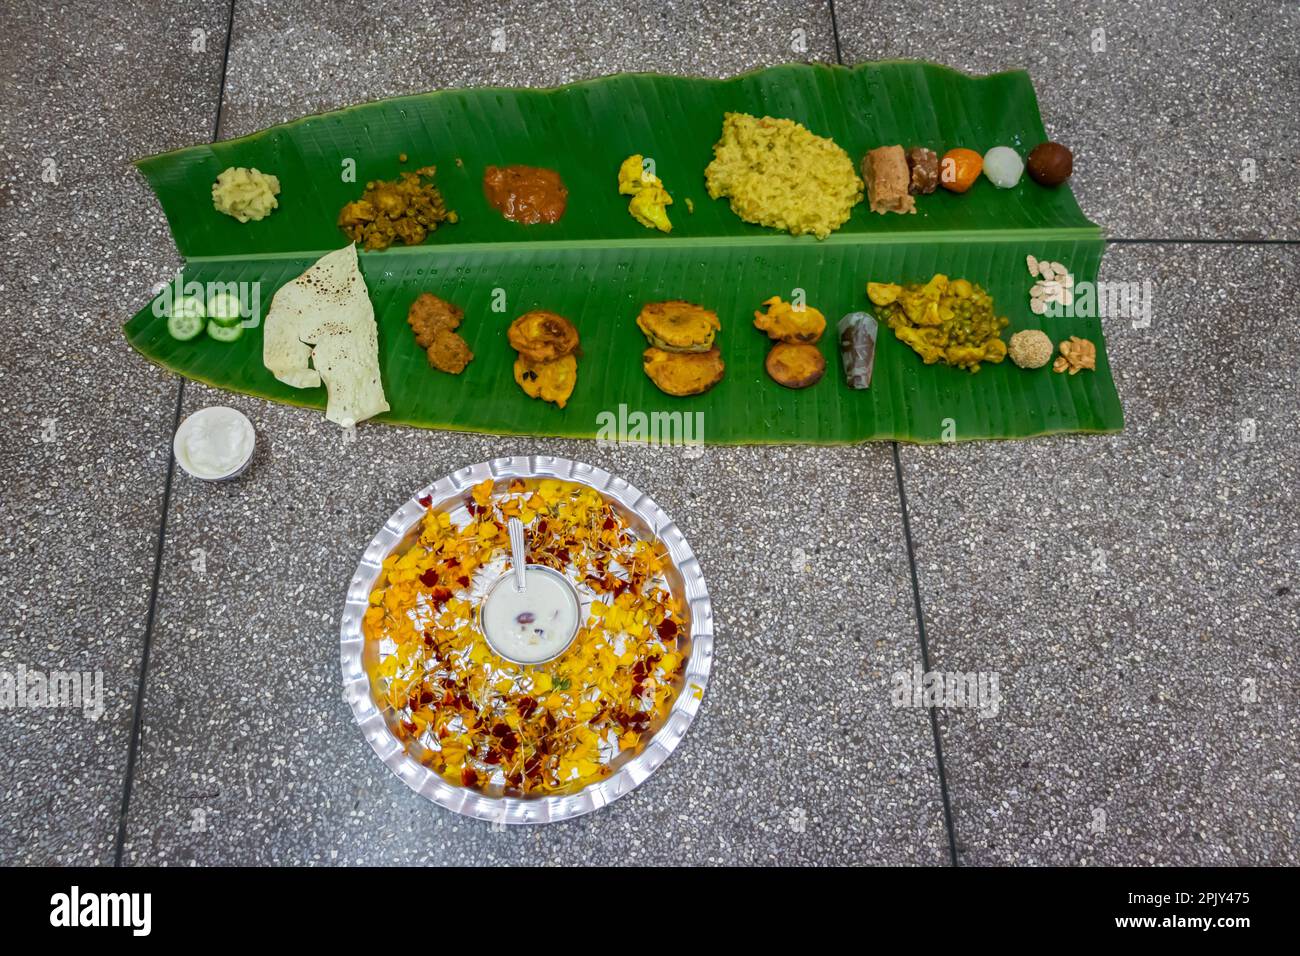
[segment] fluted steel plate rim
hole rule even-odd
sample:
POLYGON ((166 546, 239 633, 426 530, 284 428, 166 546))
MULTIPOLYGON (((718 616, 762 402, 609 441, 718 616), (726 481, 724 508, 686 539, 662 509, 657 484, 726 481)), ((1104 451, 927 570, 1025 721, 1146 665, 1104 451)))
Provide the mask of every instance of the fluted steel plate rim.
POLYGON ((365 737, 381 760, 412 790, 436 804, 468 817, 500 824, 542 824, 574 818, 593 811, 630 792, 658 769, 683 739, 700 706, 711 668, 713 636, 712 607, 700 566, 684 535, 655 501, 628 482, 600 468, 561 457, 536 455, 498 458, 462 468, 419 489, 389 519, 367 544, 350 582, 340 625, 340 649, 344 694, 365 737), (690 612, 690 643, 681 688, 667 717, 648 743, 611 775, 568 794, 539 797, 515 797, 488 794, 450 783, 411 757, 391 730, 373 699, 365 667, 362 617, 382 569, 382 561, 400 545, 425 513, 422 497, 435 506, 462 499, 474 485, 486 480, 553 478, 585 484, 633 514, 664 544, 680 579, 680 595, 690 612))

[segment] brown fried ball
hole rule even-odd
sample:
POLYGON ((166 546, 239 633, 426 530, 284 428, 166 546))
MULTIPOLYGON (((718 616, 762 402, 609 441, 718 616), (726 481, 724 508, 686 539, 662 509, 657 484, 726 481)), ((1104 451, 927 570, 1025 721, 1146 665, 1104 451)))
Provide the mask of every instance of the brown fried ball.
POLYGON ((522 357, 533 363, 550 362, 575 352, 579 344, 578 332, 571 322, 556 313, 544 310, 534 310, 521 315, 512 322, 508 331, 509 343, 522 357))
POLYGON ((463 310, 451 303, 429 293, 423 293, 413 302, 408 311, 408 322, 420 347, 427 349, 433 345, 436 333, 443 330, 453 332, 459 327, 463 318, 463 310))
POLYGON ((668 394, 676 396, 687 396, 703 393, 719 382, 724 375, 725 367, 719 348, 715 347, 703 352, 670 352, 654 346, 643 351, 643 368, 647 375, 658 388, 668 394))
POLYGON ((821 379, 825 371, 826 362, 820 350, 812 344, 779 342, 771 348, 765 362, 765 370, 776 382, 788 388, 799 389, 809 387, 821 379))

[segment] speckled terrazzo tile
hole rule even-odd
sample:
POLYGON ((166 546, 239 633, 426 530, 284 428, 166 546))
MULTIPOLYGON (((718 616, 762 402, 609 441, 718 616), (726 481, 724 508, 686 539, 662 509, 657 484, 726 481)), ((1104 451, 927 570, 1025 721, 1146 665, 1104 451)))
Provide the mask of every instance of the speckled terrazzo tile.
POLYGON ((1300 238, 1300 195, 1294 185, 1300 166, 1299 58, 1294 38, 1300 34, 1300 4, 1283 0, 1250 0, 1229 4, 1171 0, 1155 3, 1103 0, 1080 4, 1062 0, 1021 0, 998 4, 942 0, 918 18, 916 5, 901 0, 836 0, 834 7, 845 63, 896 58, 933 60, 978 74, 1013 68, 1030 70, 1048 135, 1073 148, 1077 162, 1072 183, 1083 210, 1118 238, 1300 238))
POLYGON ((0 614, 6 622, 0 647, 0 675, 101 672, 103 716, 90 722, 79 709, 18 707, 0 720, 0 749, 5 785, 0 790, 0 864, 98 864, 112 861, 147 610, 177 384, 132 353, 118 329, 151 286, 179 265, 162 217, 144 184, 127 163, 130 157, 211 136, 227 13, 223 3, 141 3, 108 8, 88 2, 55 5, 7 2, 0 13, 0 230, 9 239, 0 287, 1 380, 0 483, 0 614), (195 30, 204 30, 207 53, 191 52, 195 30))
POLYGON ((647 71, 691 75, 727 76, 757 67, 793 61, 836 62, 830 6, 820 0, 800 0, 775 5, 755 0, 738 3, 629 2, 616 7, 594 2, 544 2, 523 4, 425 3, 385 0, 359 7, 239 0, 227 84, 222 137, 241 135, 304 115, 380 98, 437 89, 476 86, 549 86, 624 71, 647 71))
MULTIPOLYGON (((930 730, 924 713, 891 707, 888 675, 910 667, 918 652, 892 464, 887 449, 707 449, 695 460, 677 448, 600 448, 595 443, 508 439, 370 426, 349 444, 317 414, 234 397, 259 428, 260 446, 252 471, 236 484, 218 487, 180 480, 174 492, 126 858, 131 863, 644 862, 943 863, 946 846, 930 730), (456 468, 501 454, 551 453, 586 460, 626 477, 658 500, 680 525, 702 562, 716 611, 716 660, 701 715, 671 759, 642 787, 610 807, 575 822, 502 833, 444 810, 412 794, 370 751, 341 696, 336 629, 347 581, 368 538, 416 487, 456 468)), ((186 386, 188 409, 229 398, 201 386, 186 386)))
POLYGON ((1300 703, 1296 677, 1300 616, 1299 393, 1294 335, 1279 311, 1277 291, 1300 280, 1300 250, 1276 246, 1118 245, 1104 259, 1103 281, 1155 280, 1155 301, 1149 329, 1118 319, 1104 320, 1110 358, 1126 413, 1127 430, 1114 436, 901 449, 932 665, 939 670, 998 673, 1002 702, 996 717, 981 719, 968 710, 940 710, 944 754, 960 860, 977 864, 1288 864, 1300 862, 1296 794, 1300 786, 1300 703))

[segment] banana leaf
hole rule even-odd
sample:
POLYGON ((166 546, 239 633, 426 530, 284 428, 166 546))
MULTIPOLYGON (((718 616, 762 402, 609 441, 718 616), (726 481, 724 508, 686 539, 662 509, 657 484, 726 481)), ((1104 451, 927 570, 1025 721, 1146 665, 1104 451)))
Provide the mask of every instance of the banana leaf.
MULTIPOLYGON (((862 201, 844 226, 825 240, 790 236, 743 222, 705 190, 703 174, 727 111, 788 117, 835 141, 855 159, 881 143, 924 144, 936 150, 1012 145, 1023 154, 1046 137, 1030 79, 1022 70, 975 78, 930 63, 886 62, 856 66, 786 65, 719 80, 639 74, 621 75, 544 90, 486 88, 442 91, 374 102, 277 126, 242 138, 179 150, 137 161, 159 199, 185 263, 183 282, 259 282, 263 313, 276 289, 348 239, 336 228, 337 211, 370 181, 429 164, 437 165, 437 185, 461 221, 435 230, 423 245, 360 254, 379 329, 381 370, 391 410, 380 421, 469 431, 573 437, 610 437, 610 421, 636 423, 638 413, 712 443, 850 443, 882 438, 921 442, 1120 430, 1123 420, 1098 319, 1034 317, 1029 308, 1026 254, 1067 264, 1078 282, 1095 282, 1105 244, 1100 229, 1083 215, 1068 186, 1046 190, 1025 177, 1015 189, 999 190, 983 179, 963 196, 941 191, 918 198, 918 215, 876 215, 862 201), (841 377, 834 322, 847 311, 869 310, 866 281, 923 282, 938 271, 988 288, 1012 332, 1040 327, 1056 342, 1073 333, 1098 344, 1097 370, 1073 375, 987 364, 977 373, 926 364, 882 325, 871 389, 851 390, 841 377), (728 367, 724 381, 703 395, 679 399, 659 392, 640 369, 644 338, 634 320, 643 303, 676 297, 715 309, 723 324, 717 340, 728 367), (535 307, 557 311, 575 322, 582 340, 577 389, 564 410, 526 397, 513 381, 506 328, 514 317, 535 307), (753 313, 772 294, 789 299, 800 288, 832 325, 821 341, 828 374, 812 388, 793 392, 770 380, 762 366, 771 342, 751 325, 753 313), (556 225, 525 226, 507 221, 487 204, 480 184, 485 165, 513 163, 555 168, 569 187, 569 209, 556 225), (476 357, 461 376, 432 370, 405 322, 408 305, 427 290, 465 309, 461 331, 476 357), (210 183, 228 166, 256 167, 281 178, 280 208, 264 220, 243 224, 212 210, 210 183), (672 234, 649 231, 631 217, 615 183, 619 163, 633 152, 651 157, 674 200, 672 234)), ((124 327, 130 343, 150 360, 189 378, 279 402, 324 408, 325 389, 297 390, 281 384, 263 367, 260 324, 233 344, 174 340, 151 303, 124 327)))

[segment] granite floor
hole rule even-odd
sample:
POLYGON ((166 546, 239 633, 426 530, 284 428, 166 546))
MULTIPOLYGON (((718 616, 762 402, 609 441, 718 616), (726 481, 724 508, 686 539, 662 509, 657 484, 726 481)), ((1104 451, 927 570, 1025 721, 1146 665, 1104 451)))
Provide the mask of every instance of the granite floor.
POLYGON ((624 3, 616 20, 598 3, 317 5, 249 0, 46 5, 18 0, 0 9, 0 223, 14 240, 1 277, 0 580, 0 672, 73 670, 103 677, 96 713, 40 708, 7 709, 0 720, 0 864, 648 863, 759 864, 1294 864, 1300 861, 1300 693, 1297 689, 1300 391, 1287 312, 1300 276, 1299 7, 1292 2, 1015 2, 998 7, 941 0, 920 23, 902 1, 624 3), (1102 320, 1128 425, 1121 435, 919 447, 654 449, 375 428, 346 443, 318 414, 219 393, 160 373, 129 349, 118 326, 179 263, 160 210, 128 159, 375 97, 464 85, 549 85, 628 69, 721 76, 790 60, 854 63, 896 57, 932 59, 975 72, 1027 66, 1049 131, 1094 159, 1075 179, 1081 205, 1112 236, 1101 278, 1154 283, 1150 322, 1112 315, 1102 320), (591 461, 644 487, 675 517, 703 562, 718 617, 715 669, 698 719, 670 761, 633 794, 586 818, 546 827, 499 829, 450 814, 410 793, 365 745, 339 689, 336 620, 362 544, 416 485, 477 460, 536 451, 591 461), (259 429, 259 457, 240 483, 205 486, 168 467, 177 416, 219 400, 243 408, 259 429), (894 707, 894 674, 915 669, 984 674, 998 682, 995 709, 894 707))

